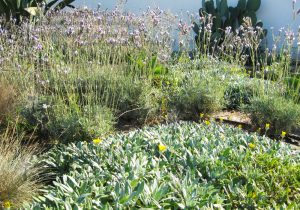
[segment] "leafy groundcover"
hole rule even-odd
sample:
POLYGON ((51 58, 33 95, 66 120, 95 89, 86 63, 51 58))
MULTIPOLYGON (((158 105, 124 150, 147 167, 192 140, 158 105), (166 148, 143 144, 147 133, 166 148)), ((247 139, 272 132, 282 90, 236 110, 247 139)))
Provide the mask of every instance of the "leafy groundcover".
POLYGON ((218 209, 247 208, 247 209, 288 207, 298 209, 300 201, 300 154, 293 150, 289 146, 265 137, 260 137, 254 134, 245 133, 240 129, 217 123, 189 123, 184 122, 147 128, 127 133, 111 136, 91 142, 81 142, 55 148, 46 154, 44 161, 55 176, 55 181, 45 189, 43 195, 35 199, 35 203, 28 208, 35 209, 137 209, 141 208, 154 209, 218 209))

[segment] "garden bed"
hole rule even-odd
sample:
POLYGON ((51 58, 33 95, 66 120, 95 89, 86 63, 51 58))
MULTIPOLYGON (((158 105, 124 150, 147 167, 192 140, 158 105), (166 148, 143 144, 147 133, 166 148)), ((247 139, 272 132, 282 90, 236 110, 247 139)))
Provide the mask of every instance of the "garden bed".
MULTIPOLYGON (((190 24, 158 9, 148 10, 140 16, 120 11, 80 10, 43 15, 33 22, 25 19, 17 24, 8 20, 0 29, 0 143, 1 147, 0 162, 0 208, 57 209, 106 209, 157 208, 161 209, 250 208, 299 208, 299 151, 279 140, 297 138, 293 133, 300 127, 300 81, 289 61, 289 44, 282 55, 271 49, 267 57, 258 57, 261 40, 248 18, 238 32, 227 30, 223 42, 217 43, 209 39, 195 42, 190 24), (245 66, 249 62, 253 64, 250 72, 245 66), (190 42, 197 47, 191 52, 190 42), (174 44, 179 46, 178 52, 174 52, 174 44), (6 180, 14 174, 14 179, 6 180), (173 41, 173 35, 179 36, 173 41)), ((204 38, 212 35, 205 24, 200 24, 206 34, 204 38)))

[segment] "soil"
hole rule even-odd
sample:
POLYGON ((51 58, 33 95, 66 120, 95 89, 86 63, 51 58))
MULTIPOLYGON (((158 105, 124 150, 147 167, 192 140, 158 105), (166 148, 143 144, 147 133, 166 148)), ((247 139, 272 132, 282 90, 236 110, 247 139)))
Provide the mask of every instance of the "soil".
MULTIPOLYGON (((218 113, 215 113, 212 117, 217 120, 223 119, 224 122, 235 126, 242 125, 242 128, 250 132, 257 132, 258 128, 257 128, 253 125, 249 116, 250 115, 237 111, 222 111, 218 113)), ((300 129, 296 129, 298 130, 293 130, 293 132, 287 135, 283 140, 287 143, 291 144, 294 149, 300 150, 300 129)), ((273 134, 268 134, 267 132, 267 136, 273 139, 281 140, 281 137, 277 136, 273 134)), ((265 135, 266 131, 261 131, 261 135, 265 135)))

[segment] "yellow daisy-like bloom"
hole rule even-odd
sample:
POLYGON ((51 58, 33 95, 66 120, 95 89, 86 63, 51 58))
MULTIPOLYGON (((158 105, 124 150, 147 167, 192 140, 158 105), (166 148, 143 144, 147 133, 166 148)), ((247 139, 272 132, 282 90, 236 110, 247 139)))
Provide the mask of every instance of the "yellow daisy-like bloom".
POLYGON ((222 124, 224 120, 224 119, 225 118, 221 117, 219 119, 222 124))
POLYGON ((270 124, 268 122, 265 126, 265 129, 268 130, 270 129, 270 124))
POLYGON ((167 150, 167 146, 163 144, 160 143, 158 146, 159 151, 162 152, 166 151, 167 150))
POLYGON ((210 121, 206 120, 205 123, 206 125, 210 125, 211 124, 210 121))
POLYGON ((199 115, 201 119, 204 118, 204 114, 203 113, 199 113, 201 114, 199 115))
POLYGON ((11 208, 11 202, 9 201, 4 201, 3 205, 5 209, 7 209, 11 208))
POLYGON ((239 129, 242 129, 242 125, 240 123, 238 126, 239 129))
POLYGON ((255 144, 251 143, 248 144, 249 148, 253 149, 257 146, 255 144))
POLYGON ((95 138, 97 139, 93 139, 93 143, 95 144, 99 144, 103 141, 99 138, 95 138))
POLYGON ((281 137, 284 138, 286 136, 287 132, 283 131, 281 133, 281 137))

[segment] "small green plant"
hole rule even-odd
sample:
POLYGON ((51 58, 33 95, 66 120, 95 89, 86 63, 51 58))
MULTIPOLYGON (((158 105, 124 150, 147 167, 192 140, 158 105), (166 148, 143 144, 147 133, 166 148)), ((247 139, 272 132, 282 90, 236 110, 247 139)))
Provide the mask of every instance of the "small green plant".
POLYGON ((271 124, 273 129, 277 134, 284 130, 288 132, 295 128, 299 128, 300 124, 300 105, 296 104, 291 100, 283 98, 284 97, 273 95, 274 96, 267 95, 263 95, 265 96, 256 97, 252 99, 250 105, 244 107, 244 110, 249 113, 253 124, 264 129, 264 125, 267 123, 271 124))
POLYGON ((226 103, 226 107, 229 109, 239 109, 242 105, 246 104, 250 104, 250 101, 253 96, 253 92, 254 90, 249 83, 245 83, 245 81, 240 82, 242 83, 230 83, 228 87, 225 91, 224 95, 226 103))

